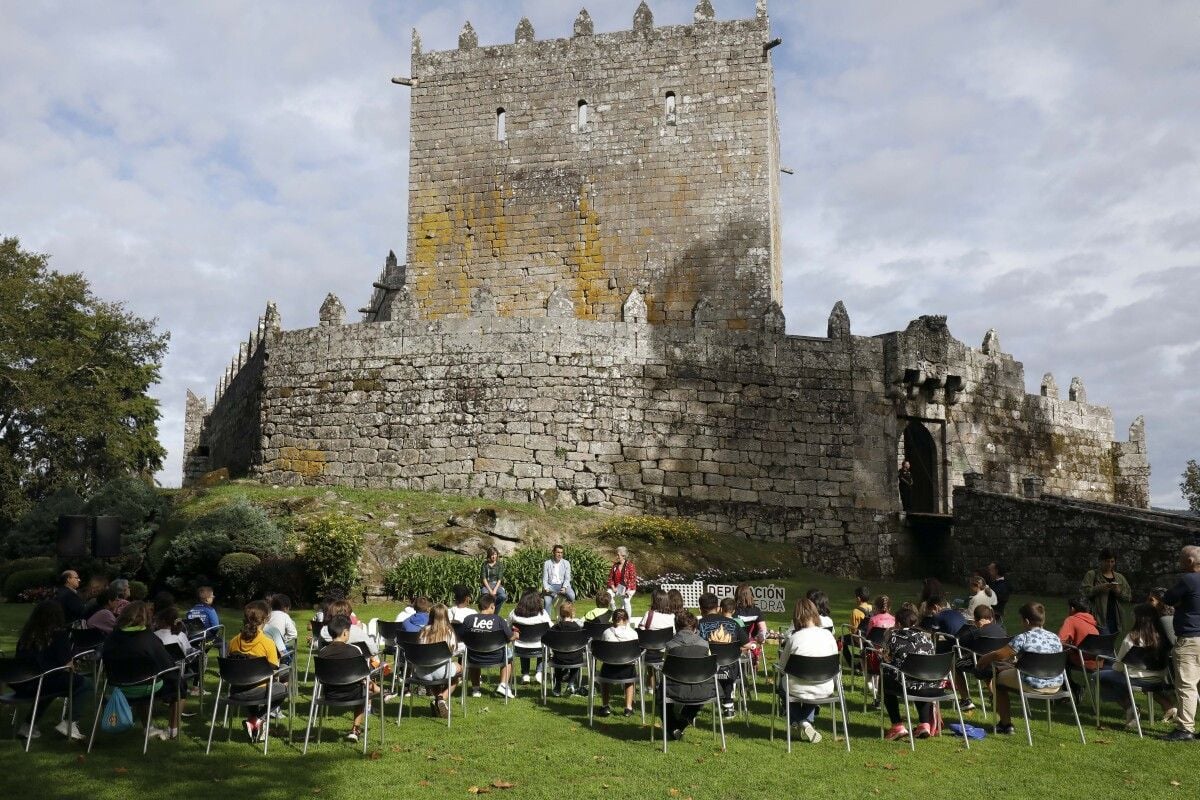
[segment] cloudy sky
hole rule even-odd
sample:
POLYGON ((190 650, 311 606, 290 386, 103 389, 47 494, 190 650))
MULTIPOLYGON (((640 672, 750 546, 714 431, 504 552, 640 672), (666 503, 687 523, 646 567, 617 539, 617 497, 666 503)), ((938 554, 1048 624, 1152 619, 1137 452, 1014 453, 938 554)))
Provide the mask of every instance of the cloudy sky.
MULTIPOLYGON (((922 313, 948 313, 953 334, 977 347, 989 326, 998 328, 1003 348, 1024 362, 1030 390, 1051 370, 1063 389, 1079 374, 1093 402, 1112 406, 1121 437, 1136 414, 1146 414, 1156 505, 1179 506, 1178 479, 1187 458, 1200 456, 1200 157, 1200 11, 1194 2, 1043 0, 919 0, 774 2, 770 18, 784 45, 774 50, 783 160, 796 174, 783 177, 785 305, 790 333, 821 334, 834 301, 844 299, 858 334, 897 329, 922 313)), ((173 336, 161 386, 163 441, 170 453, 161 481, 178 484, 184 389, 208 393, 269 299, 278 301, 286 329, 312 325, 325 292, 334 291, 351 310, 362 305, 390 247, 404 256, 409 90, 388 84, 391 75, 407 75, 411 27, 420 29, 426 50, 454 48, 462 21, 471 19, 483 44, 511 42, 517 19, 528 15, 541 39, 569 35, 578 2, 469 0, 351 2, 35 3, 0 0, 0 235, 17 235, 27 249, 50 253, 58 270, 85 272, 97 292, 158 320, 173 336)), ((637 0, 588 0, 598 32, 629 28, 637 0)), ((693 0, 657 0, 651 3, 658 25, 690 22, 693 0)), ((716 0, 719 18, 753 15, 754 0, 716 0)))

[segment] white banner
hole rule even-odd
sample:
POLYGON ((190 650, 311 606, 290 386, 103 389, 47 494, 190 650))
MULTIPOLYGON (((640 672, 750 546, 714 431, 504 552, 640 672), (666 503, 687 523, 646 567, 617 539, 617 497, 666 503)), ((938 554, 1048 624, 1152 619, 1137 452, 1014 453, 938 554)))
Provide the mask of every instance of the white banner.
MULTIPOLYGON (((737 585, 727 584, 704 584, 701 580, 688 584, 663 584, 661 587, 663 591, 677 590, 681 592, 686 608, 698 608, 700 594, 705 591, 714 594, 720 599, 734 596, 737 585)), ((785 588, 772 585, 752 587, 756 604, 764 613, 778 613, 787 614, 785 588)))

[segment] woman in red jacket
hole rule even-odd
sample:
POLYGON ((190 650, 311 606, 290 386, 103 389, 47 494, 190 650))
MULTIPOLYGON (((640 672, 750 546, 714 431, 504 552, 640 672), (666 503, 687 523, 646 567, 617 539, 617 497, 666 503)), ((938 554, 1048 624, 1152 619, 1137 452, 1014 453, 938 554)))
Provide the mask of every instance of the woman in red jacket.
POLYGON ((615 610, 619 598, 623 603, 623 607, 628 614, 632 615, 631 601, 637 587, 637 581, 636 568, 628 558, 627 550, 623 545, 616 549, 617 559, 611 569, 607 584, 611 600, 609 606, 615 610))

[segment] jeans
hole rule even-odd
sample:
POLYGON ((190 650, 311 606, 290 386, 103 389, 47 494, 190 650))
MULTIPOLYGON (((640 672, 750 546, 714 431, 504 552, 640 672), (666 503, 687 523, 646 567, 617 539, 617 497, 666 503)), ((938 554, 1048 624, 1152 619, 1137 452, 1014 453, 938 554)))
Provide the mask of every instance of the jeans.
POLYGON ((548 615, 551 615, 554 600, 558 597, 561 590, 562 596, 569 601, 574 602, 575 598, 575 594, 573 590, 570 586, 564 586, 561 584, 550 584, 549 589, 549 594, 545 598, 545 610, 548 615))
MULTIPOLYGON (((897 682, 889 679, 883 681, 883 701, 890 720, 893 725, 901 724, 904 720, 901 714, 900 704, 902 689, 897 682)), ((918 717, 920 723, 931 724, 933 720, 934 704, 930 703, 917 703, 918 717)), ((929 689, 917 691, 910 690, 908 693, 909 697, 935 697, 944 693, 944 689, 929 689)))
POLYGON ((798 725, 806 722, 810 724, 814 722, 820 707, 800 701, 792 700, 784 696, 779 692, 780 703, 788 703, 789 708, 785 710, 785 713, 790 712, 790 721, 792 725, 798 725))
POLYGON ((627 613, 632 616, 631 600, 635 592, 631 591, 627 591, 623 596, 619 596, 612 594, 610 589, 610 609, 615 611, 618 607, 618 603, 627 613))
MULTIPOLYGON (((495 613, 499 616, 502 607, 507 598, 507 594, 503 586, 500 586, 494 594, 495 600, 495 613)), ((481 586, 481 594, 490 593, 487 588, 481 586)))

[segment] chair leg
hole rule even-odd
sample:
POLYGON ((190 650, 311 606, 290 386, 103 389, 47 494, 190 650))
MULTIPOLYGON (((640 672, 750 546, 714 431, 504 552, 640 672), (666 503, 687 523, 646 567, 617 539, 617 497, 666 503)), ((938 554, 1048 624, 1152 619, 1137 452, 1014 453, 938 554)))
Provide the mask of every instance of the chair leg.
POLYGON ((1070 702, 1080 735, 1082 744, 1086 744, 1086 740, 1073 694, 1068 692, 1070 702))
POLYGON ((88 743, 87 752, 90 753, 92 749, 99 720, 104 705, 103 700, 107 687, 107 680, 106 677, 98 695, 94 720, 88 743))
POLYGON ((719 708, 719 686, 718 688, 717 700, 714 703, 714 715, 717 719, 717 723, 720 729, 721 745, 722 753, 727 751, 724 727, 723 723, 724 717, 719 708))
POLYGON ((769 741, 774 742, 775 726, 779 702, 777 687, 772 692, 773 697, 771 707, 771 716, 769 736, 769 741))
POLYGON ((786 752, 792 753, 792 738, 791 729, 790 708, 791 704, 790 695, 790 688, 785 677, 785 689, 783 702, 784 706, 785 735, 786 739, 786 752))
POLYGON ((305 733, 305 737, 302 754, 306 754, 310 738, 311 731, 317 709, 318 696, 320 684, 318 682, 314 689, 314 693, 308 717, 305 733))
POLYGON ((39 702, 43 678, 39 678, 38 684, 28 721, 28 728, 26 738, 25 749, 26 754, 29 750, 33 736, 34 724, 39 702))
POLYGON ((1018 673, 1017 680, 1018 687, 1016 690, 1020 697, 1024 722, 1026 727, 1028 746, 1033 747, 1031 730, 1032 724, 1029 715, 1027 700, 1023 687, 1021 677, 1018 673))
MULTIPOLYGON (((911 708, 907 694, 907 682, 901 675, 902 699, 904 704, 906 719, 908 727, 908 735, 910 742, 910 750, 915 752, 915 737, 911 720, 911 708)), ((881 674, 881 690, 883 679, 881 674)))
MULTIPOLYGON (((645 712, 645 695, 644 691, 642 666, 640 660, 634 665, 637 672, 641 717, 642 724, 645 724, 646 719, 645 712)), ((543 684, 546 682, 544 677, 543 684)))
POLYGON ((844 687, 841 686, 839 681, 838 692, 838 697, 842 715, 843 729, 843 734, 846 744, 847 753, 851 752, 847 709, 844 692, 844 687))
POLYGON ((960 702, 956 690, 954 693, 954 703, 958 716, 963 739, 966 749, 970 750, 969 738, 966 732, 965 720, 960 702))
POLYGON ((211 747, 215 725, 219 704, 220 691, 222 687, 223 681, 219 681, 217 697, 213 700, 213 711, 210 723, 210 728, 206 746, 206 755, 211 752, 211 747))
MULTIPOLYGON (((1139 739, 1144 738, 1136 698, 1133 691, 1131 680, 1129 676, 1128 671, 1124 671, 1130 705, 1130 707, 1133 712, 1139 739)), ((1153 702, 1152 697, 1150 702, 1153 702)))
POLYGON ((267 703, 265 711, 265 718, 263 722, 264 729, 263 736, 263 756, 267 755, 269 744, 271 719, 273 707, 272 705, 273 695, 274 677, 272 676, 271 680, 268 684, 267 699, 267 703))
POLYGON ((148 743, 150 730, 152 726, 152 721, 154 706, 155 692, 154 685, 152 682, 151 687, 151 692, 148 705, 145 725, 143 749, 143 756, 148 752, 148 743))
POLYGON ((589 728, 593 726, 594 697, 595 693, 595 681, 593 673, 594 665, 593 669, 589 669, 589 691, 588 714, 588 720, 589 728))

